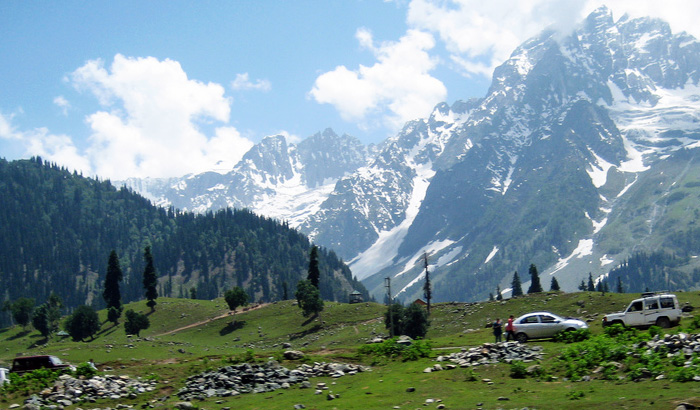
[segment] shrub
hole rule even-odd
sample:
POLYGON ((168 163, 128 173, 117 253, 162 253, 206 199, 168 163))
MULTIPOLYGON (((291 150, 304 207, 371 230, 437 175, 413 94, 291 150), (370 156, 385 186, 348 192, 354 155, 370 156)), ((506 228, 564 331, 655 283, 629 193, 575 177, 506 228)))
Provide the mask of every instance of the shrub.
POLYGON ((91 365, 88 363, 83 363, 79 365, 78 365, 75 371, 75 376, 78 377, 82 376, 88 379, 91 378, 97 374, 97 370, 91 365))
POLYGON ((591 335, 590 331, 587 329, 579 329, 571 331, 561 331, 554 335, 554 340, 558 342, 569 343, 574 343, 583 341, 589 339, 591 335))
POLYGON ((511 363, 510 370, 510 376, 511 378, 522 379, 526 378, 527 374, 527 372, 525 364, 521 361, 514 361, 511 363))

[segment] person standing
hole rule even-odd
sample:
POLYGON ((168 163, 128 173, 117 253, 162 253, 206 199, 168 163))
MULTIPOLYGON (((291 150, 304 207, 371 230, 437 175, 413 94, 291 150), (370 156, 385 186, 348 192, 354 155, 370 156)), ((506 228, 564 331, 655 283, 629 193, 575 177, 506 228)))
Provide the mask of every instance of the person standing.
POLYGON ((506 342, 510 340, 515 340, 514 329, 515 331, 513 322, 515 317, 511 314, 507 321, 506 328, 505 326, 506 336, 506 342))
POLYGON ((495 337, 495 342, 497 343, 502 341, 501 337, 502 333, 502 324, 500 318, 497 318, 495 322, 494 322, 492 326, 493 330, 493 333, 495 337))

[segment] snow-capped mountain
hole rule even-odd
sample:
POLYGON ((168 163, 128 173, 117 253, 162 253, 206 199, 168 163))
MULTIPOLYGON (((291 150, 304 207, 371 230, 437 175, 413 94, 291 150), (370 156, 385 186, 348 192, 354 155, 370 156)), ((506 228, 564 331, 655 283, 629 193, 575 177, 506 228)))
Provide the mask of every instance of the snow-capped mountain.
POLYGON ((365 148, 354 137, 339 137, 328 129, 293 146, 280 136, 265 138, 227 174, 209 173, 168 181, 130 181, 128 185, 161 203, 200 212, 225 206, 246 207, 265 215, 287 220, 320 244, 334 249, 377 296, 384 292, 383 279, 391 276, 395 295, 408 299, 420 296, 423 271, 421 256, 428 252, 436 300, 472 300, 486 297, 498 287, 507 290, 514 271, 525 273, 532 262, 548 277, 554 274, 564 289, 572 289, 590 272, 598 278, 635 251, 660 249, 678 221, 687 225, 699 207, 694 192, 678 192, 700 186, 700 168, 695 165, 693 149, 700 146, 700 43, 687 33, 673 34, 665 22, 647 18, 614 20, 609 10, 601 7, 566 36, 549 30, 525 42, 494 72, 492 85, 484 98, 438 105, 430 117, 409 122, 400 133, 377 147, 365 148))

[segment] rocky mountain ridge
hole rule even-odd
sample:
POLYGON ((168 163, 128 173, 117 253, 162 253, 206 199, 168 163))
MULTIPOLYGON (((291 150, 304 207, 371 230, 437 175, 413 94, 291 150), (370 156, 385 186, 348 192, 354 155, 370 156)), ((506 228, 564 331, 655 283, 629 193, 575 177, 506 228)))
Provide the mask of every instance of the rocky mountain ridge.
POLYGON ((377 147, 365 148, 350 136, 338 137, 328 129, 294 146, 275 136, 261 142, 227 175, 204 174, 166 183, 168 187, 151 195, 158 202, 201 212, 223 206, 243 207, 285 220, 351 262, 353 273, 378 295, 384 293, 384 278, 391 277, 395 295, 408 300, 421 296, 424 252, 428 255, 437 300, 470 300, 484 298, 498 286, 507 293, 513 271, 525 272, 533 262, 548 276, 555 275, 564 289, 573 289, 590 272, 601 277, 636 250, 659 250, 673 224, 694 222, 695 149, 700 145, 700 126, 698 122, 700 43, 687 33, 673 34, 665 22, 649 18, 631 19, 625 16, 615 21, 607 8, 597 9, 567 36, 548 30, 525 42, 494 72, 492 85, 484 98, 438 105, 428 118, 411 121, 400 132, 377 147), (681 192, 682 200, 669 203, 666 198, 682 187, 693 192, 681 192), (324 136, 335 143, 317 143, 324 136))

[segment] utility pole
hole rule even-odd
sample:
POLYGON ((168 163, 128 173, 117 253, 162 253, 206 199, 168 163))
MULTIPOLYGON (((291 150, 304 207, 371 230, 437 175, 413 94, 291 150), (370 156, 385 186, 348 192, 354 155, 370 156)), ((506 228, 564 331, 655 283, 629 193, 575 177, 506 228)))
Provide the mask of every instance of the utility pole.
POLYGON ((394 337, 393 310, 393 303, 391 291, 391 283, 390 285, 391 280, 390 277, 386 277, 385 280, 385 287, 387 288, 387 292, 388 298, 387 297, 388 305, 388 310, 390 322, 390 337, 392 338, 394 337))
POLYGON ((430 314, 431 304, 431 298, 432 296, 430 278, 429 279, 428 261, 427 252, 424 252, 424 262, 425 274, 424 295, 425 299, 426 297, 428 315, 430 314))

